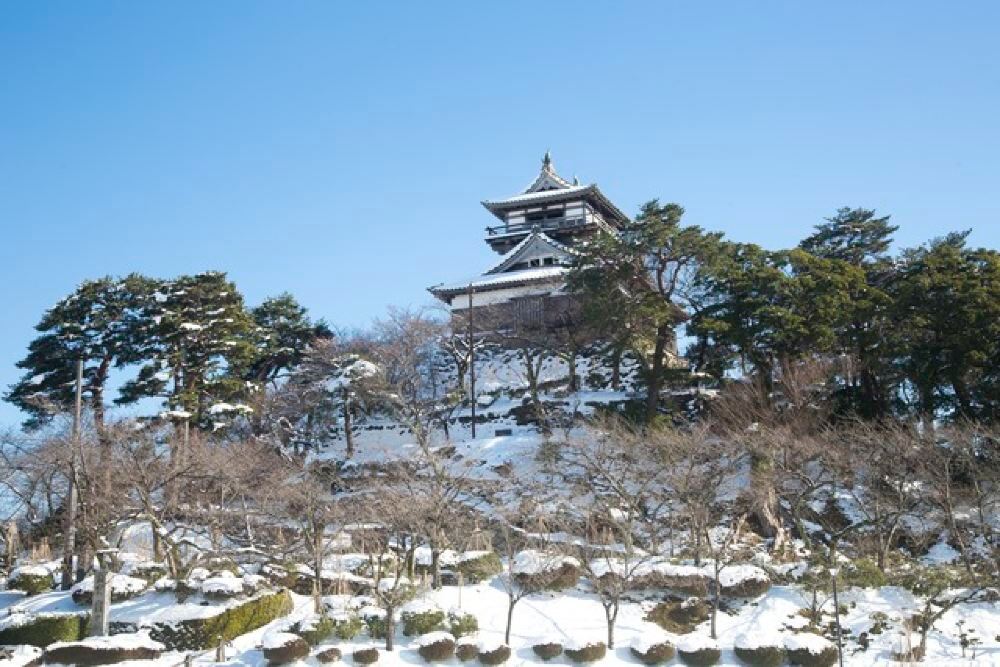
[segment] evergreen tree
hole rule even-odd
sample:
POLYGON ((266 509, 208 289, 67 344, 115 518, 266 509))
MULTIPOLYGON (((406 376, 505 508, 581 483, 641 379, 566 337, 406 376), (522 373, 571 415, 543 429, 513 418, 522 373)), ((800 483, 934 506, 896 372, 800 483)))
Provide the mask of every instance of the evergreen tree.
POLYGON ((136 362, 140 353, 135 344, 134 333, 138 327, 151 292, 152 280, 138 275, 131 275, 123 279, 107 277, 82 283, 73 293, 62 299, 44 314, 36 329, 41 334, 30 343, 27 356, 16 365, 27 372, 10 390, 5 398, 28 414, 26 428, 37 428, 47 423, 55 411, 68 409, 73 402, 77 360, 84 361, 83 384, 84 399, 91 410, 97 432, 103 438, 105 427, 105 395, 112 370, 136 362))
POLYGON ((303 354, 317 338, 331 339, 333 335, 325 321, 311 322, 306 309, 297 302, 292 295, 286 293, 269 298, 250 312, 257 327, 260 338, 256 360, 251 365, 247 379, 259 383, 273 383, 283 371, 288 371, 301 363, 303 354))
POLYGON ((117 403, 126 404, 150 397, 164 397, 167 409, 176 415, 189 417, 193 424, 206 427, 213 421, 212 417, 245 410, 242 402, 259 386, 245 380, 249 368, 257 357, 256 328, 235 285, 222 272, 205 272, 160 283, 148 306, 143 326, 135 330, 135 341, 145 363, 135 378, 123 386, 117 403))
POLYGON ((853 209, 844 207, 839 209, 834 217, 828 218, 825 224, 818 225, 815 232, 801 242, 800 247, 818 257, 845 261, 854 266, 871 266, 887 261, 887 252, 892 242, 892 236, 899 228, 889 223, 890 216, 876 217, 875 211, 861 208, 853 209))
POLYGON ((646 417, 650 422, 659 411, 661 390, 672 367, 670 357, 677 354, 676 327, 687 318, 684 308, 694 296, 692 292, 700 268, 716 251, 722 234, 705 232, 698 226, 681 226, 683 208, 676 204, 661 205, 656 199, 643 206, 636 220, 618 234, 602 234, 581 248, 581 255, 568 278, 569 289, 582 295, 586 317, 597 333, 613 335, 619 345, 626 345, 635 351, 642 364, 647 387, 646 417))

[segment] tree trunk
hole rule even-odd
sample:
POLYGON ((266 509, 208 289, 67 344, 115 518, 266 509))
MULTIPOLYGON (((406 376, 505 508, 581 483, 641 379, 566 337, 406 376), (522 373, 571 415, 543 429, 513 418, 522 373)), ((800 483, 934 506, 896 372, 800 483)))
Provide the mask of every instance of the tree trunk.
POLYGON ((322 593, 323 542, 323 527, 319 527, 319 529, 314 531, 314 542, 313 546, 314 556, 314 584, 313 588, 314 608, 314 612, 318 615, 323 613, 322 593))
POLYGON ((615 345, 613 349, 611 363, 612 369, 611 384, 613 391, 618 391, 621 386, 621 364, 623 353, 623 349, 621 346, 615 345))
POLYGON ((610 651, 614 649, 615 641, 615 633, 614 633, 619 606, 617 601, 610 605, 605 605, 605 609, 607 626, 607 647, 610 651))
POLYGON ((659 412, 660 402, 659 394, 662 387, 664 360, 664 356, 671 329, 668 325, 661 325, 657 330, 656 339, 654 347, 653 357, 649 366, 647 381, 646 423, 652 424, 659 412))
POLYGON ((343 405, 343 414, 346 449, 346 457, 349 459, 353 457, 355 451, 354 446, 352 420, 350 399, 345 397, 343 405))
POLYGON ((508 606, 506 619, 505 636, 505 644, 510 645, 510 637, 512 625, 512 620, 514 608, 516 603, 516 599, 509 595, 508 602, 508 606))
POLYGON ((395 605, 387 605, 386 610, 386 627, 385 650, 388 652, 392 652, 394 648, 395 620, 394 622, 395 609, 395 605))
POLYGON ((437 590, 441 588, 440 559, 440 549, 434 545, 431 545, 431 565, 432 581, 431 585, 433 589, 437 590))

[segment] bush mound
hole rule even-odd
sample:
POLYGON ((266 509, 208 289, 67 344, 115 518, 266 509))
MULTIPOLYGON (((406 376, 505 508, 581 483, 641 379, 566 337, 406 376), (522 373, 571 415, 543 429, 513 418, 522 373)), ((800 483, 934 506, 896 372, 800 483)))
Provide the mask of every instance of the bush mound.
POLYGON ((446 617, 445 612, 435 605, 431 603, 420 601, 416 601, 408 604, 401 609, 400 616, 403 626, 403 633, 407 636, 423 635, 432 632, 442 630, 445 624, 446 617))
POLYGON ((708 666, 717 664, 721 658, 721 651, 716 641, 707 637, 699 635, 688 635, 679 641, 677 647, 677 653, 684 664, 700 667, 708 666))
POLYGON ((51 645, 44 655, 44 662, 50 664, 79 665, 105 665, 134 660, 153 660, 159 658, 165 648, 162 644, 150 640, 143 636, 128 636, 119 635, 112 637, 95 637, 73 642, 59 642, 51 645))
POLYGON ((153 561, 144 561, 135 564, 125 573, 133 577, 145 580, 148 586, 152 586, 156 581, 167 575, 168 570, 165 564, 153 561))
POLYGON ((342 641, 348 641, 354 638, 361 633, 365 626, 361 618, 353 614, 339 613, 329 617, 333 624, 333 628, 332 632, 333 636, 342 641))
POLYGON ((373 647, 371 648, 359 649, 354 651, 352 655, 354 662, 365 665, 373 664, 378 661, 379 655, 378 649, 373 647))
POLYGON ((753 632, 737 637, 734 642, 734 652, 743 663, 756 667, 776 667, 783 664, 785 659, 785 649, 781 635, 773 632, 754 630, 753 632))
POLYGON ((282 665, 300 660, 308 656, 310 652, 310 647, 307 641, 301 637, 291 633, 279 632, 269 635, 265 635, 263 643, 263 654, 269 665, 282 665))
POLYGON ((665 640, 652 642, 643 640, 634 643, 630 648, 631 654, 641 662, 646 665, 656 665, 670 661, 674 656, 676 652, 675 648, 670 642, 665 640))
POLYGON ((450 633, 457 638, 474 634, 479 631, 478 620, 473 614, 465 613, 455 610, 453 610, 448 612, 447 624, 450 633))
POLYGON ((53 614, 24 615, 0 631, 0 645, 12 646, 21 645, 28 645, 44 648, 56 642, 72 642, 85 638, 88 630, 89 614, 83 613, 51 613, 53 614))
POLYGON ((373 639, 385 639, 388 626, 385 610, 378 607, 368 606, 361 609, 359 613, 368 632, 369 637, 373 639))
POLYGON ((532 648, 533 652, 543 660, 547 661, 557 657, 563 653, 563 647, 560 643, 554 642, 546 642, 533 645, 532 648))
POLYGON ((564 652, 567 657, 574 662, 579 663, 585 663, 594 662, 601 659, 606 655, 607 647, 605 643, 599 641, 595 642, 582 643, 572 647, 568 646, 564 648, 564 652))
MULTIPOLYGON (((133 598, 145 591, 149 584, 145 579, 112 572, 110 579, 111 602, 120 602, 133 598)), ((71 588, 71 597, 75 603, 85 605, 92 604, 95 581, 95 576, 89 576, 71 588)))
POLYGON ((28 566, 21 568, 17 568, 12 572, 8 578, 8 589, 24 591, 28 596, 50 591, 53 587, 55 583, 52 574, 40 566, 28 566))
POLYGON ((477 642, 471 637, 466 637, 462 639, 459 639, 456 643, 455 655, 459 660, 464 662, 473 660, 477 658, 479 654, 477 642))
POLYGON ((785 638, 785 646, 789 660, 792 664, 804 667, 829 667, 837 662, 838 656, 836 646, 831 642, 819 635, 804 632, 798 634, 790 635, 785 638))
POLYGON ((342 657, 342 653, 340 649, 336 647, 330 647, 317 652, 314 656, 319 663, 327 664, 339 661, 342 657))
POLYGON ((511 650, 509 646, 502 644, 501 645, 485 646, 480 647, 479 654, 479 661, 485 665, 499 665, 504 663, 511 657, 511 650))
POLYGON ((422 636, 418 642, 418 652, 422 658, 428 662, 436 662, 450 659, 454 655, 455 649, 455 638, 446 632, 432 632, 422 636))
POLYGON ((294 606, 290 594, 285 591, 256 596, 237 606, 229 608, 217 615, 205 618, 191 619, 169 623, 157 623, 152 626, 150 636, 155 640, 164 643, 168 650, 204 650, 216 647, 221 639, 228 641, 261 627, 274 620, 291 612, 294 606))
POLYGON ((709 619, 711 610, 710 604, 696 597, 692 597, 682 601, 669 601, 660 603, 647 614, 646 620, 653 622, 669 632, 677 634, 686 634, 691 632, 700 624, 709 619))
POLYGON ((738 597, 743 598, 758 597, 767 593, 771 585, 770 579, 766 572, 757 566, 749 565, 739 565, 723 571, 720 575, 721 595, 728 597, 738 597))
POLYGON ((503 568, 499 555, 493 552, 483 552, 472 557, 465 557, 474 553, 465 554, 454 569, 461 574, 465 582, 475 584, 486 580, 501 573, 503 568))
POLYGON ((324 615, 297 622, 292 625, 288 631, 302 638, 311 646, 316 646, 333 634, 335 627, 335 621, 331 618, 324 615))

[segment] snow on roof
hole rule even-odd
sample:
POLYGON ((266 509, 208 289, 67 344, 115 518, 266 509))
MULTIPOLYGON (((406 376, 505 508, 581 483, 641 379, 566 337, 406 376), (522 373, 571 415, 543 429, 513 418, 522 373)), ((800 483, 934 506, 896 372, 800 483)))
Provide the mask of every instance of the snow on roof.
POLYGON ((499 200, 486 200, 482 203, 485 206, 521 203, 550 199, 586 192, 594 188, 593 184, 584 185, 568 186, 563 188, 543 190, 523 193, 499 200))
POLYGON ((514 247, 502 256, 498 262, 484 272, 484 275, 498 273, 515 258, 526 247, 534 240, 539 240, 555 249, 570 255, 578 254, 576 250, 566 245, 555 240, 543 232, 539 231, 532 231, 514 247))
POLYGON ((479 288, 492 288, 510 284, 539 281, 549 281, 563 276, 569 269, 564 266, 544 266, 502 273, 479 276, 466 281, 432 287, 431 292, 450 292, 459 293, 467 291, 470 286, 475 290, 479 288))

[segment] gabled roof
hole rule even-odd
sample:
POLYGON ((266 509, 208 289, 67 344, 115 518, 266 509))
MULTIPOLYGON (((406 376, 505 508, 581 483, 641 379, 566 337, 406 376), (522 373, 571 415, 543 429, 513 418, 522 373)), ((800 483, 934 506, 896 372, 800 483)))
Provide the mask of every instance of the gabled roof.
POLYGON ((557 241, 540 231, 533 231, 509 251, 502 256, 498 263, 486 271, 484 275, 506 272, 510 267, 518 263, 522 256, 526 255, 530 247, 535 244, 541 244, 548 247, 556 254, 570 256, 577 254, 573 249, 557 241))
POLYGON ((443 299, 468 292, 470 288, 475 292, 533 284, 550 284, 556 287, 563 283, 565 274, 569 271, 569 267, 561 266, 543 266, 508 272, 482 275, 464 282, 438 285, 427 289, 436 297, 443 299))
POLYGON ((522 194, 534 193, 548 190, 569 188, 572 184, 557 174, 552 163, 551 154, 547 150, 544 156, 540 173, 528 188, 524 190, 522 194))

